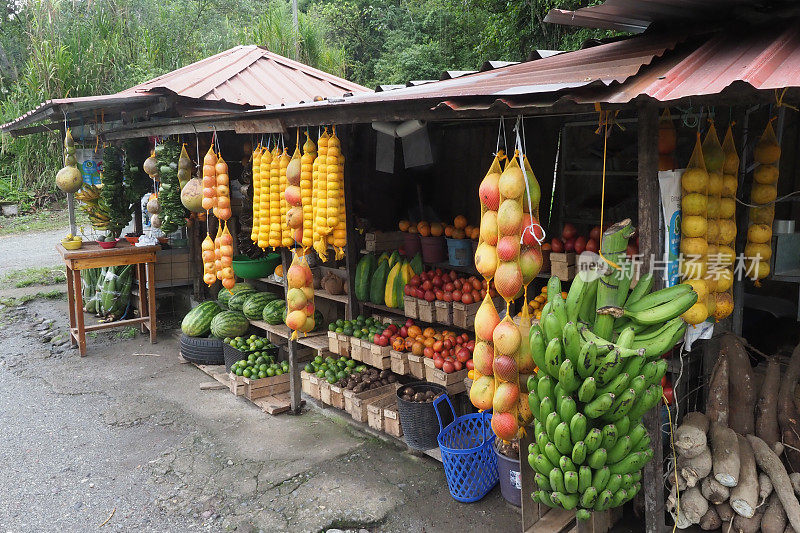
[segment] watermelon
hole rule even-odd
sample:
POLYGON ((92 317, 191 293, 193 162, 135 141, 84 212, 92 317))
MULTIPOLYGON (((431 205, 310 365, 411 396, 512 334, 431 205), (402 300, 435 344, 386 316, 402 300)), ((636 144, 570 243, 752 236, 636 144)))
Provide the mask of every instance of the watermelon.
POLYGON ((286 304, 285 300, 278 299, 267 303, 263 310, 262 315, 263 320, 269 324, 275 325, 284 323, 283 316, 283 312, 286 308, 286 304))
POLYGON ((213 318, 222 311, 217 302, 212 300, 201 303, 186 314, 182 322, 181 327, 183 333, 188 336, 195 337, 203 336, 209 332, 210 326, 213 318))
POLYGON ((220 338, 243 336, 248 330, 250 323, 242 313, 235 311, 222 311, 212 318, 210 325, 211 334, 215 337, 220 338))
POLYGON ((239 292, 244 291, 255 292, 255 289, 251 286, 245 283, 236 283, 233 288, 229 291, 225 289, 220 290, 217 296, 219 302, 227 307, 228 303, 232 296, 239 292))
POLYGON ((248 296, 243 304, 242 311, 246 318, 253 320, 261 320, 263 315, 263 310, 268 302, 278 299, 278 296, 272 293, 246 293, 248 296))
POLYGON ((232 295, 227 304, 229 309, 235 311, 242 311, 244 304, 248 297, 256 292, 253 290, 242 290, 232 295))

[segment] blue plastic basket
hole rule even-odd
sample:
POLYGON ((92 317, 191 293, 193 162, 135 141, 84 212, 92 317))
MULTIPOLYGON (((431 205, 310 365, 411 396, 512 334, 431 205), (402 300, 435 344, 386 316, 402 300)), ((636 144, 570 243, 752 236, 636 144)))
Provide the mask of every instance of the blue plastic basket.
POLYGON ((434 400, 433 405, 439 420, 440 430, 437 438, 439 445, 449 490, 455 500, 466 503, 478 501, 486 495, 499 481, 496 457, 493 450, 494 435, 490 427, 491 415, 485 412, 456 417, 453 406, 448 396, 444 394, 434 400), (439 404, 446 399, 455 420, 443 429, 439 410, 439 404))

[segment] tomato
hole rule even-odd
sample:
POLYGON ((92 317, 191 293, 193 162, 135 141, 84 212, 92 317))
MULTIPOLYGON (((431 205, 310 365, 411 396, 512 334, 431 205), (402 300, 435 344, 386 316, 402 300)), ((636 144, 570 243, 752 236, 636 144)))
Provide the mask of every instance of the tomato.
POLYGON ((480 299, 482 300, 486 297, 487 291, 486 289, 482 289, 480 292, 480 299))
POLYGON ((419 288, 415 290, 415 294, 414 296, 419 299, 424 299, 425 295, 425 291, 423 291, 423 290, 419 288))
POLYGON ((443 296, 442 300, 446 302, 452 302, 453 298, 452 299, 452 294, 448 292, 445 292, 443 296))
POLYGON ((470 304, 474 303, 474 299, 472 295, 472 293, 464 293, 461 299, 462 303, 466 304, 470 304))
POLYGON ((427 290, 424 294, 424 299, 429 302, 435 301, 436 297, 433 291, 429 290, 427 290))
POLYGON ((434 293, 436 297, 437 300, 443 300, 444 298, 444 293, 442 290, 438 290, 438 288, 434 293))
POLYGON ((462 299, 463 294, 462 293, 458 288, 452 292, 452 295, 453 301, 460 302, 462 299))
POLYGON ((469 340, 465 345, 467 349, 471 352, 475 351, 474 350, 475 345, 475 341, 473 340, 469 340))
POLYGON ((398 326, 394 324, 391 324, 386 328, 389 329, 394 333, 397 333, 399 330, 398 326))
POLYGON ((474 361, 471 359, 469 359, 465 364, 466 368, 469 370, 474 370, 474 361))
POLYGON ((441 341, 435 341, 433 345, 433 350, 436 352, 441 352, 443 348, 443 342, 441 341))
POLYGON ((444 362, 445 362, 443 358, 436 356, 433 361, 435 368, 440 369, 442 369, 444 362))
POLYGON ((420 276, 419 275, 415 275, 409 280, 409 284, 415 287, 419 286, 420 285, 422 281, 420 276))
POLYGON ((463 286, 463 280, 459 279, 456 279, 453 283, 456 290, 460 290, 463 286))
POLYGON ((670 385, 669 387, 664 387, 663 390, 663 394, 667 401, 668 405, 672 405, 674 402, 674 394, 673 389, 670 385))
POLYGON ((481 284, 482 289, 488 289, 488 282, 484 279, 481 284))
POLYGON ((414 326, 414 320, 409 318, 405 323, 406 328, 414 326))
POLYGON ((442 344, 444 349, 450 349, 453 347, 452 342, 450 339, 446 338, 445 339, 442 344))
POLYGON ((442 287, 445 292, 452 292, 455 288, 454 284, 452 282, 448 282, 446 283, 445 283, 443 287, 442 287))
POLYGON ((449 374, 454 372, 455 368, 454 363, 453 363, 449 361, 445 361, 442 366, 442 370, 446 373, 449 374))
POLYGON ((389 346, 389 338, 385 336, 380 336, 378 340, 377 344, 382 347, 389 346))
POLYGON ((451 350, 447 349, 443 350, 442 349, 441 355, 446 358, 451 356, 453 352, 451 350))
POLYGON ((466 348, 462 348, 456 353, 456 357, 458 361, 462 363, 466 363, 471 357, 471 355, 470 351, 466 348))
POLYGON ((378 340, 381 336, 381 335, 376 333, 373 338, 373 342, 374 344, 378 344, 378 340))
POLYGON ((481 289, 482 287, 482 282, 476 279, 473 279, 472 281, 472 285, 473 289, 477 291, 481 289))
POLYGON ((434 357, 434 350, 430 347, 425 347, 423 353, 424 357, 429 358, 429 359, 434 357))
POLYGON ((444 281, 440 276, 439 278, 438 276, 434 278, 432 282, 433 286, 439 288, 443 287, 444 283, 444 281))
POLYGON ((451 281, 455 281, 458 277, 458 274, 454 271, 450 271, 448 275, 448 276, 451 281))
POLYGON ((460 337, 464 343, 470 341, 469 335, 466 333, 462 333, 460 337))
POLYGON ((464 367, 462 362, 457 360, 453 364, 455 371, 459 371, 463 369, 464 367))
POLYGON ((415 290, 413 286, 407 283, 404 287, 404 294, 407 296, 413 296, 415 290))

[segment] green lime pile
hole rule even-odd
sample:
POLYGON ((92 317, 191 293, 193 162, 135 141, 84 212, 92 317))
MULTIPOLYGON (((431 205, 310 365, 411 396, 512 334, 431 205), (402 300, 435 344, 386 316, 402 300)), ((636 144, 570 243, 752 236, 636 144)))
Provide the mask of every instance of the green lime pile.
POLYGON ((289 365, 287 361, 279 362, 275 362, 271 356, 266 355, 255 355, 260 352, 254 352, 249 354, 247 358, 236 362, 231 367, 231 372, 239 376, 255 379, 259 379, 281 375, 289 371, 289 365))
POLYGON ((268 353, 260 353, 269 350, 274 351, 275 345, 273 344, 266 338, 255 335, 251 335, 248 337, 241 337, 227 338, 223 339, 223 342, 240 351, 246 353, 256 353, 256 357, 263 355, 267 357, 268 353))
POLYGON ((385 329, 385 325, 374 318, 366 318, 360 314, 355 320, 344 320, 340 319, 330 323, 328 327, 329 331, 331 331, 358 338, 372 339, 376 334, 380 334, 385 329))
POLYGON ((332 384, 353 374, 364 372, 367 366, 347 357, 343 356, 337 359, 331 356, 329 356, 324 359, 319 354, 310 363, 305 366, 305 372, 316 374, 317 377, 325 379, 332 384))

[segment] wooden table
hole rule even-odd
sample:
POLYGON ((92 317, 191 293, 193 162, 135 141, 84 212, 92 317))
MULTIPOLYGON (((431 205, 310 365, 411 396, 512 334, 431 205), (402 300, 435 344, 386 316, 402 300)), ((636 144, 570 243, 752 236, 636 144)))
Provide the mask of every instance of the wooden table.
POLYGON ((73 346, 78 346, 81 356, 86 355, 86 332, 103 329, 139 324, 143 333, 149 329, 151 343, 156 343, 155 290, 154 266, 156 259, 156 252, 162 248, 157 245, 136 247, 123 240, 112 249, 103 249, 95 242, 85 242, 79 250, 67 250, 58 242, 56 249, 64 261, 67 272, 70 330, 70 339, 73 346), (81 275, 80 271, 84 269, 116 266, 135 265, 137 278, 139 285, 139 306, 140 318, 136 318, 86 326, 84 323, 81 275), (145 297, 145 279, 148 292, 145 297))

